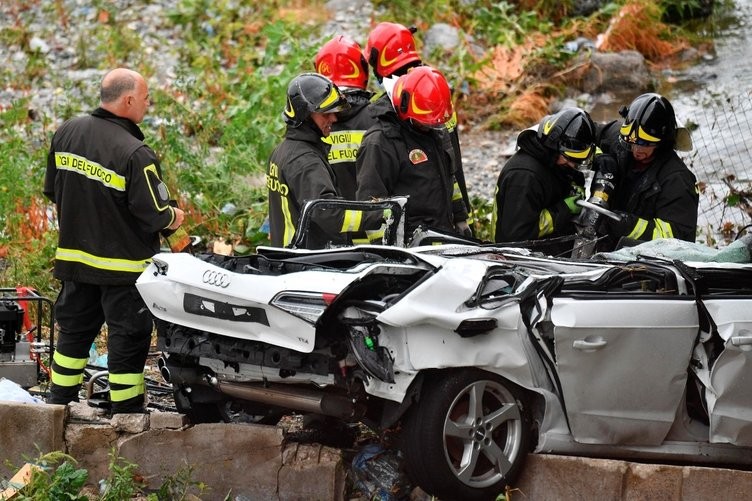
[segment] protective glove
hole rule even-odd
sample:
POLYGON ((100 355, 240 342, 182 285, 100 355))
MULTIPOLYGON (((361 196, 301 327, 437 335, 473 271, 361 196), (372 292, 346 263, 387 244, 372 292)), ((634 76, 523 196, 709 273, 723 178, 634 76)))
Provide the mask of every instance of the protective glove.
POLYGON ((609 217, 601 217, 602 223, 598 233, 609 235, 616 238, 628 235, 634 228, 638 218, 636 215, 620 211, 611 211, 620 216, 619 222, 609 217))
POLYGON ((472 232, 467 222, 468 221, 460 221, 455 223, 455 228, 458 233, 464 237, 472 237, 472 232))
POLYGON ((595 156, 592 168, 597 174, 613 177, 619 174, 619 169, 617 160, 611 154, 600 154, 595 156))
POLYGON ((577 195, 573 195, 566 198, 563 201, 567 208, 571 214, 576 215, 582 211, 582 207, 575 203, 579 200, 583 200, 584 198, 583 194, 578 193, 577 195))
POLYGON ((575 183, 572 183, 571 186, 570 195, 573 196, 577 196, 581 198, 582 199, 584 199, 586 194, 585 189, 585 187, 575 183))

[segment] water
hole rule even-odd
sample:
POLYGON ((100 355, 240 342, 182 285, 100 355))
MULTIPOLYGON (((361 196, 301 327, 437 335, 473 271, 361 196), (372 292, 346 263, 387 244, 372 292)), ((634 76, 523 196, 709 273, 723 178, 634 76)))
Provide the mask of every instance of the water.
POLYGON ((745 194, 752 194, 752 153, 749 140, 752 135, 752 100, 749 95, 752 88, 752 0, 736 0, 731 8, 719 9, 710 21, 704 24, 705 33, 713 36, 715 43, 715 56, 676 75, 671 96, 678 118, 688 125, 697 125, 692 133, 695 149, 684 157, 687 164, 705 185, 705 190, 701 194, 699 223, 707 235, 720 240, 725 230, 727 238, 732 238, 743 228, 752 222, 752 211, 744 208, 745 194))
POLYGON ((718 8, 712 18, 695 26, 699 33, 713 38, 715 42, 715 57, 708 58, 701 64, 694 66, 679 74, 677 82, 673 84, 674 89, 679 95, 681 101, 685 101, 690 105, 699 103, 706 95, 736 95, 741 90, 748 90, 752 84, 752 63, 750 45, 752 37, 752 0, 735 0, 732 7, 718 8))

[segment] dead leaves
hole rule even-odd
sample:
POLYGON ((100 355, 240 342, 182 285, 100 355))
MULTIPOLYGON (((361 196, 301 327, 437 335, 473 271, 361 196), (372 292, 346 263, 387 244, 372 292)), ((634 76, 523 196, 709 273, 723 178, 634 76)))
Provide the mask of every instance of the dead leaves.
POLYGON ((660 21, 660 12, 655 4, 646 0, 633 0, 623 6, 618 14, 613 17, 605 31, 597 36, 604 26, 593 19, 582 21, 575 20, 562 30, 554 33, 529 33, 522 44, 514 46, 497 46, 491 49, 486 63, 472 75, 478 98, 468 103, 471 113, 478 115, 490 115, 486 123, 528 127, 549 112, 548 106, 553 96, 557 95, 557 88, 569 86, 575 87, 589 66, 589 58, 575 58, 569 66, 562 68, 541 59, 540 52, 550 49, 551 40, 572 40, 578 37, 596 38, 596 49, 603 52, 638 51, 652 64, 657 65, 668 60, 689 46, 684 39, 676 38, 669 27, 660 21))
POLYGON ((639 52, 649 61, 655 63, 662 61, 676 54, 688 46, 687 42, 681 38, 670 42, 665 39, 670 33, 670 28, 660 21, 660 12, 658 6, 654 3, 640 0, 625 5, 611 21, 606 31, 598 39, 596 45, 599 51, 610 52, 617 52, 625 50, 635 50, 639 52))
POLYGON ((528 38, 524 44, 513 47, 498 46, 494 48, 488 64, 485 65, 473 75, 480 93, 494 96, 497 107, 504 101, 509 101, 508 110, 497 118, 498 122, 507 126, 524 127, 536 122, 547 113, 549 100, 546 95, 547 85, 532 83, 526 66, 536 50, 543 46, 545 42, 543 35, 538 34, 528 38))
POLYGON ((508 92, 513 89, 514 84, 521 78, 524 73, 524 63, 526 56, 529 52, 530 48, 526 46, 511 47, 496 46, 493 50, 489 63, 483 67, 474 75, 478 88, 481 92, 504 93, 508 92))

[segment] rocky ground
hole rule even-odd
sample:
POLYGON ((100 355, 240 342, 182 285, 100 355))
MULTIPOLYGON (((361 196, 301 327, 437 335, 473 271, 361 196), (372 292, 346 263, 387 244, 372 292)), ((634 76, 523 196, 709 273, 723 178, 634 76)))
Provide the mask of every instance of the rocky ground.
MULTIPOLYGON (((44 60, 47 70, 41 80, 32 86, 8 85, 0 89, 0 111, 10 106, 13 101, 29 97, 33 116, 51 118, 53 103, 57 108, 68 102, 74 103, 89 102, 96 91, 103 72, 97 69, 79 69, 80 63, 77 49, 81 32, 96 25, 98 11, 91 2, 84 0, 61 0, 56 7, 44 2, 26 2, 31 8, 21 9, 21 2, 0 2, 0 30, 10 27, 20 18, 31 34, 29 44, 44 60), (62 22, 67 23, 68 29, 59 29, 62 22), (75 85, 63 83, 71 80, 75 85)), ((120 17, 131 20, 127 26, 138 33, 153 66, 154 74, 150 85, 169 86, 176 77, 177 59, 174 47, 180 43, 180 33, 166 22, 166 16, 179 2, 175 0, 155 0, 145 3, 134 0, 115 0, 120 17)), ((491 197, 499 170, 505 159, 513 150, 509 133, 462 129, 460 134, 467 185, 471 194, 486 198, 491 197)), ((369 0, 330 0, 326 5, 331 15, 321 29, 322 41, 336 33, 348 33, 357 40, 365 39, 374 8, 369 0)), ((4 61, 7 75, 22 74, 29 63, 29 56, 16 45, 10 45, 0 39, 0 60, 4 61)), ((452 35, 436 30, 433 43, 452 43, 452 35)))

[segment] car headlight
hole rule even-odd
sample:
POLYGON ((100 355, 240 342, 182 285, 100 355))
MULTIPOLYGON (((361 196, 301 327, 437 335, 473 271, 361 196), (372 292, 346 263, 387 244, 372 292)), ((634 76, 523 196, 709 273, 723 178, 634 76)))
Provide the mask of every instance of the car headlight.
POLYGON ((326 309, 336 298, 336 294, 326 293, 298 292, 282 292, 273 298, 270 304, 290 314, 300 318, 312 324, 316 322, 326 309))

